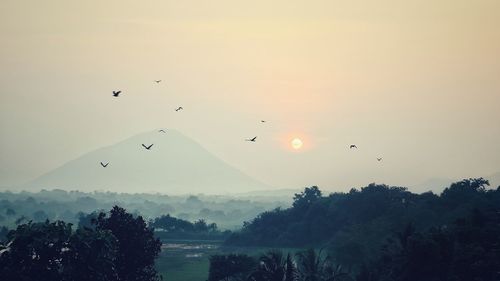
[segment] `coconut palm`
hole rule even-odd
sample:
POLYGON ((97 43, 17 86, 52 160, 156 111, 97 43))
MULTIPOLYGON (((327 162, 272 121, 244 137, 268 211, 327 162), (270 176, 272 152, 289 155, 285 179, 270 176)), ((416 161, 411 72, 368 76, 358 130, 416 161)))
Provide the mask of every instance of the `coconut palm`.
POLYGON ((292 258, 290 254, 287 254, 286 260, 285 263, 285 281, 298 281, 298 274, 297 269, 292 258))
POLYGON ((322 268, 324 263, 321 258, 321 251, 317 254, 314 249, 310 249, 303 251, 296 254, 297 260, 297 266, 299 277, 301 281, 321 281, 321 275, 322 268))
POLYGON ((342 271, 342 267, 339 265, 335 266, 332 260, 329 256, 322 258, 322 249, 318 253, 314 249, 310 249, 296 254, 298 262, 297 269, 298 267, 299 279, 302 281, 333 281, 348 280, 348 274, 342 271))
POLYGON ((273 250, 261 256, 259 260, 259 265, 257 270, 253 273, 251 275, 249 279, 259 281, 285 281, 286 266, 286 262, 281 251, 273 250))

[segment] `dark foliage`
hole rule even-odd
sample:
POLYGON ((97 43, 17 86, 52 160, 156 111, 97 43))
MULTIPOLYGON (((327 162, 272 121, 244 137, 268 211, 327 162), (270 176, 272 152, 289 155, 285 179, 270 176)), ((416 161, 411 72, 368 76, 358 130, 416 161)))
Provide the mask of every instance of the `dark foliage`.
POLYGON ((245 255, 233 254, 228 255, 214 255, 210 257, 210 265, 208 281, 217 281, 221 280, 230 281, 240 281, 246 280, 250 274, 256 267, 258 263, 255 259, 249 256, 245 255))
POLYGON ((410 222, 419 231, 452 223, 456 219, 463 217, 474 208, 485 209, 500 205, 500 190, 487 190, 488 181, 480 178, 464 180, 453 184, 439 196, 432 193, 414 194, 401 187, 392 187, 384 185, 371 184, 359 190, 353 189, 347 193, 334 193, 323 197, 317 187, 306 188, 302 193, 295 195, 293 206, 287 209, 277 209, 262 213, 250 222, 245 222, 241 231, 233 234, 226 241, 227 245, 245 246, 243 245, 278 247, 315 247, 328 245, 335 259, 349 268, 355 268, 375 257, 386 239, 410 222))
POLYGON ((346 272, 339 266, 335 266, 329 256, 324 256, 312 249, 296 253, 295 258, 289 253, 285 257, 282 252, 278 250, 272 250, 264 254, 257 260, 245 255, 220 255, 212 256, 210 260, 210 270, 209 281, 231 280, 264 281, 347 281, 352 280, 346 272))
POLYGON ((217 224, 213 223, 208 224, 204 219, 200 219, 191 224, 191 222, 173 217, 168 214, 157 218, 150 222, 150 225, 158 230, 161 230, 172 233, 193 232, 199 233, 204 232, 218 232, 217 224))
MULTIPOLYGON (((271 251, 260 257, 258 265, 250 271, 246 268, 238 273, 233 269, 230 275, 217 275, 210 281, 221 280, 241 280, 245 276, 249 276, 247 280, 271 281, 284 281, 288 280, 307 281, 422 281, 496 281, 500 279, 500 206, 484 210, 474 209, 466 218, 458 219, 452 224, 439 227, 432 227, 425 231, 419 231, 410 223, 392 235, 378 252, 378 257, 364 264, 357 270, 344 269, 332 256, 323 254, 312 249, 298 252, 292 261, 289 255, 285 260, 280 251, 271 251), (229 276, 239 276, 236 278, 223 278, 229 276)), ((227 256, 224 263, 218 263, 214 262, 210 264, 210 272, 216 272, 227 268, 232 264, 231 259, 227 256)))
POLYGON ((6 241, 0 244, 0 272, 1 280, 42 281, 75 281, 86 280, 109 281, 150 281, 159 279, 154 268, 154 261, 160 250, 160 242, 153 237, 153 231, 147 228, 144 220, 140 217, 134 217, 121 208, 116 207, 111 210, 109 216, 101 212, 95 222, 95 228, 82 227, 73 232, 72 225, 61 221, 30 222, 18 226, 7 234, 6 241))
POLYGON ((159 277, 154 266, 155 260, 161 250, 161 244, 160 240, 155 238, 153 229, 147 227, 146 223, 141 216, 135 217, 125 211, 125 209, 115 206, 110 212, 108 217, 105 213, 100 213, 95 223, 97 231, 110 231, 117 240, 118 246, 117 257, 115 263, 119 278, 122 281, 157 280, 159 277))
POLYGON ((232 233, 228 230, 224 231, 219 230, 216 223, 208 223, 203 219, 199 219, 193 223, 186 220, 180 219, 167 214, 150 221, 149 225, 155 228, 156 232, 156 236, 163 240, 164 239, 183 239, 206 240, 224 240, 232 233))
POLYGON ((82 281, 89 280, 108 280, 106 281, 118 280, 118 273, 115 265, 118 248, 118 244, 116 239, 110 231, 98 231, 87 228, 80 228, 70 237, 67 248, 63 256, 64 266, 64 275, 66 280, 82 281))
POLYGON ((358 276, 357 281, 417 281, 424 280, 435 281, 500 280, 500 208, 484 211, 474 210, 468 218, 458 220, 450 227, 433 228, 424 232, 417 232, 410 226, 400 233, 395 240, 390 240, 388 244, 384 246, 382 256, 375 262, 363 268, 358 276))
MULTIPOLYGON (((496 261, 500 236, 495 230, 494 223, 480 227, 460 218, 467 217, 473 209, 476 222, 493 221, 492 214, 500 207, 500 189, 492 190, 487 189, 488 181, 480 179, 466 179, 453 184, 438 195, 432 193, 414 194, 401 187, 371 184, 359 190, 353 189, 347 193, 335 193, 323 197, 317 187, 306 188, 302 193, 295 195, 293 206, 287 209, 277 209, 262 213, 250 222, 245 222, 242 230, 231 235, 226 241, 226 245, 243 245, 281 247, 327 247, 331 261, 342 265, 346 272, 364 277, 359 280, 448 280, 449 276, 455 276, 453 280, 465 280, 471 276, 481 276, 480 271, 493 273, 492 268, 497 265, 496 261), (400 275, 395 279, 378 279, 384 264, 393 264, 389 271, 393 275, 400 271, 400 275), (374 267, 370 266, 374 260, 379 260, 383 257, 388 259, 374 267), (389 239, 393 244, 385 246, 384 253, 380 250, 389 239), (461 222, 462 229, 455 222, 461 222), (400 256, 406 257, 402 262, 400 256)), ((497 280, 489 276, 471 280, 497 280)), ((298 258, 299 272, 301 258, 298 258)))
POLYGON ((60 221, 51 223, 47 221, 43 223, 29 223, 18 226, 16 230, 9 232, 7 236, 7 242, 2 248, 0 258, 0 274, 3 280, 63 280, 60 273, 63 268, 62 260, 63 250, 67 247, 69 239, 71 235, 71 225, 65 223, 60 221))

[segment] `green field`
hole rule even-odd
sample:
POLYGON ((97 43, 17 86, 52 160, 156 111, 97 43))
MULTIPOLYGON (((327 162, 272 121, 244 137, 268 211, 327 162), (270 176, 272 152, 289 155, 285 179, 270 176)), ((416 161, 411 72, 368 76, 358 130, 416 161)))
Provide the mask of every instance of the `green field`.
MULTIPOLYGON (((242 253, 254 256, 257 256, 267 251, 270 248, 257 248, 253 247, 245 248, 240 247, 236 248, 221 247, 221 241, 206 241, 184 240, 179 241, 164 241, 161 254, 157 260, 157 268, 159 272, 163 277, 163 280, 170 281, 202 281, 207 280, 209 267, 209 256, 215 254, 242 253)), ((284 252, 294 252, 299 249, 280 249, 284 252)))

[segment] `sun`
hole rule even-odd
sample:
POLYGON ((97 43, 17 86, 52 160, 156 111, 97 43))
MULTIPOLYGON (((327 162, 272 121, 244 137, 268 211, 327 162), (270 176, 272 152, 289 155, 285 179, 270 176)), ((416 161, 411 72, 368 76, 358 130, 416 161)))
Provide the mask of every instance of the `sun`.
POLYGON ((303 144, 302 140, 298 138, 294 138, 291 142, 291 145, 293 149, 297 150, 302 148, 303 144))

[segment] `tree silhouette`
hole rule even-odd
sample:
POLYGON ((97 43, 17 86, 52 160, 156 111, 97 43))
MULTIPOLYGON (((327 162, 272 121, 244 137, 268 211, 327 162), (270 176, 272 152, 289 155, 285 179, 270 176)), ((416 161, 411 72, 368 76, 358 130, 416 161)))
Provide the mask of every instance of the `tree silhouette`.
POLYGON ((7 242, 2 248, 0 258, 0 274, 3 280, 24 280, 28 281, 35 280, 62 280, 60 273, 62 269, 62 265, 59 261, 62 259, 63 249, 67 246, 67 242, 71 234, 71 225, 60 221, 52 223, 46 222, 42 223, 29 223, 18 226, 16 230, 10 232, 7 236, 7 242))
POLYGON ((110 231, 97 231, 87 228, 80 228, 70 237, 66 247, 63 249, 62 258, 64 269, 63 274, 64 280, 80 281, 91 280, 113 281, 114 280, 118 281, 118 274, 115 268, 116 257, 118 246, 118 242, 110 231))
POLYGON ((298 274, 296 266, 295 267, 294 262, 290 253, 288 253, 286 258, 285 265, 285 281, 297 281, 298 279, 298 274))
POLYGON ((285 280, 286 274, 286 261, 283 256, 282 252, 275 250, 266 253, 259 258, 259 263, 258 267, 250 276, 249 280, 270 281, 281 281, 285 280))
POLYGON ((297 260, 297 266, 300 280, 307 281, 317 281, 321 280, 322 269, 324 261, 321 258, 321 253, 317 254, 314 249, 309 249, 304 251, 303 251, 296 254, 297 260))
POLYGON ((134 217, 123 209, 115 206, 110 212, 109 217, 104 213, 100 213, 95 223, 95 228, 82 227, 73 232, 72 225, 61 221, 51 222, 47 221, 35 223, 31 222, 24 224, 18 225, 16 229, 8 232, 5 242, 0 243, 0 272, 1 280, 12 280, 33 281, 37 280, 64 281, 96 280, 101 281, 149 281, 159 279, 154 266, 154 261, 160 250, 160 241, 154 238, 152 230, 148 228, 141 217, 134 217))
POLYGON ((117 240, 118 245, 117 254, 117 258, 115 264, 120 281, 131 281, 142 280, 146 281, 153 280, 160 280, 154 265, 155 260, 161 250, 161 244, 160 240, 154 237, 153 230, 147 227, 146 223, 141 216, 135 217, 131 214, 127 213, 122 207, 114 206, 108 216, 104 213, 100 213, 95 222, 96 230, 109 230, 117 240))
POLYGON ((304 191, 300 193, 295 194, 293 200, 294 200, 293 205, 293 207, 300 209, 305 208, 315 202, 319 199, 321 198, 322 194, 318 187, 317 186, 313 186, 311 187, 306 187, 304 191))

